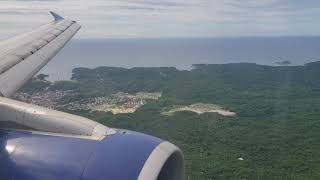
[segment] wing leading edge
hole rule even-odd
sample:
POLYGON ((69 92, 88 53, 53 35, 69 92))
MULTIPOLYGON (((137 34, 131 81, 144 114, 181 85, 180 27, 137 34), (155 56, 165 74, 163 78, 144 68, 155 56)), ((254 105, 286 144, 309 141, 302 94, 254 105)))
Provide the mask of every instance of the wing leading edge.
POLYGON ((54 57, 78 31, 81 27, 76 21, 66 20, 54 12, 50 12, 54 18, 54 21, 48 24, 42 26, 34 30, 11 38, 0 42, 0 92, 2 96, 8 97, 15 93, 16 91, 32 77, 54 57))

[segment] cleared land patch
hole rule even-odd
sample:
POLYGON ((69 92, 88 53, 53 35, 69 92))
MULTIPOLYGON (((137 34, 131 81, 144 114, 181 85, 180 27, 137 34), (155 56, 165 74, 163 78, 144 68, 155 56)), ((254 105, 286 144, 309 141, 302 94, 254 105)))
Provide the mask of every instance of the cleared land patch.
POLYGON ((113 114, 128 113, 133 113, 140 107, 146 104, 146 100, 156 100, 161 97, 161 93, 157 92, 153 93, 140 92, 135 94, 131 94, 120 92, 115 94, 114 94, 110 97, 108 102, 104 102, 101 104, 97 104, 96 106, 92 107, 92 110, 97 111, 112 112, 113 114))
POLYGON ((175 112, 184 111, 190 111, 199 114, 207 113, 208 112, 217 113, 224 116, 232 116, 236 115, 236 113, 226 110, 222 107, 218 105, 212 104, 198 103, 194 103, 196 104, 193 104, 186 106, 177 105, 165 110, 161 113, 163 115, 170 116, 174 115, 175 112))

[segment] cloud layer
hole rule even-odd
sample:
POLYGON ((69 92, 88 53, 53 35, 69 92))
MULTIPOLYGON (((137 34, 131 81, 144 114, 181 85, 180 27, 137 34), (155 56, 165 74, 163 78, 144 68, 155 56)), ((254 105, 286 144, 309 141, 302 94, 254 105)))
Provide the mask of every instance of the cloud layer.
POLYGON ((1 25, 0 36, 4 37, 24 31, 36 26, 47 22, 51 20, 48 11, 53 10, 67 17, 78 20, 84 26, 78 37, 85 38, 104 38, 113 37, 117 38, 136 37, 210 37, 233 36, 254 36, 301 35, 319 35, 320 26, 317 17, 320 17, 320 1, 316 0, 300 1, 302 0, 160 0, 69 0, 0 0, 0 19, 1 25))

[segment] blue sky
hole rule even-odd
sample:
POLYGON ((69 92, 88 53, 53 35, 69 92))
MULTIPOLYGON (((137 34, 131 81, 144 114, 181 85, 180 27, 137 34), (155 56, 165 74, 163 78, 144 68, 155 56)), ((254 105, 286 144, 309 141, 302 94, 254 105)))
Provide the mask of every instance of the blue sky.
POLYGON ((149 38, 174 37, 222 37, 255 36, 309 36, 320 35, 320 0, 37 0, 0 0, 0 37, 6 37, 24 31, 52 20, 47 11, 52 10, 65 16, 79 21, 83 27, 77 38, 149 38))

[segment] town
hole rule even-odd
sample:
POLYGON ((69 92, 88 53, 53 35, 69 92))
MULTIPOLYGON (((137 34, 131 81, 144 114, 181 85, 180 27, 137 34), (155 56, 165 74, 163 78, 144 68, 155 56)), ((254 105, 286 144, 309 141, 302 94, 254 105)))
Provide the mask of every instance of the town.
POLYGON ((66 91, 62 91, 56 90, 53 91, 49 90, 38 92, 31 94, 23 92, 16 93, 13 98, 17 100, 32 104, 41 106, 52 109, 62 109, 74 111, 78 110, 93 111, 97 111, 112 112, 113 114, 126 113, 132 113, 136 111, 140 107, 145 104, 146 104, 147 100, 158 100, 161 96, 160 92, 151 93, 143 92, 139 92, 135 94, 120 92, 110 95, 112 96, 87 98, 79 100, 67 102, 61 101, 63 98, 76 95, 76 93, 70 90, 66 91))

